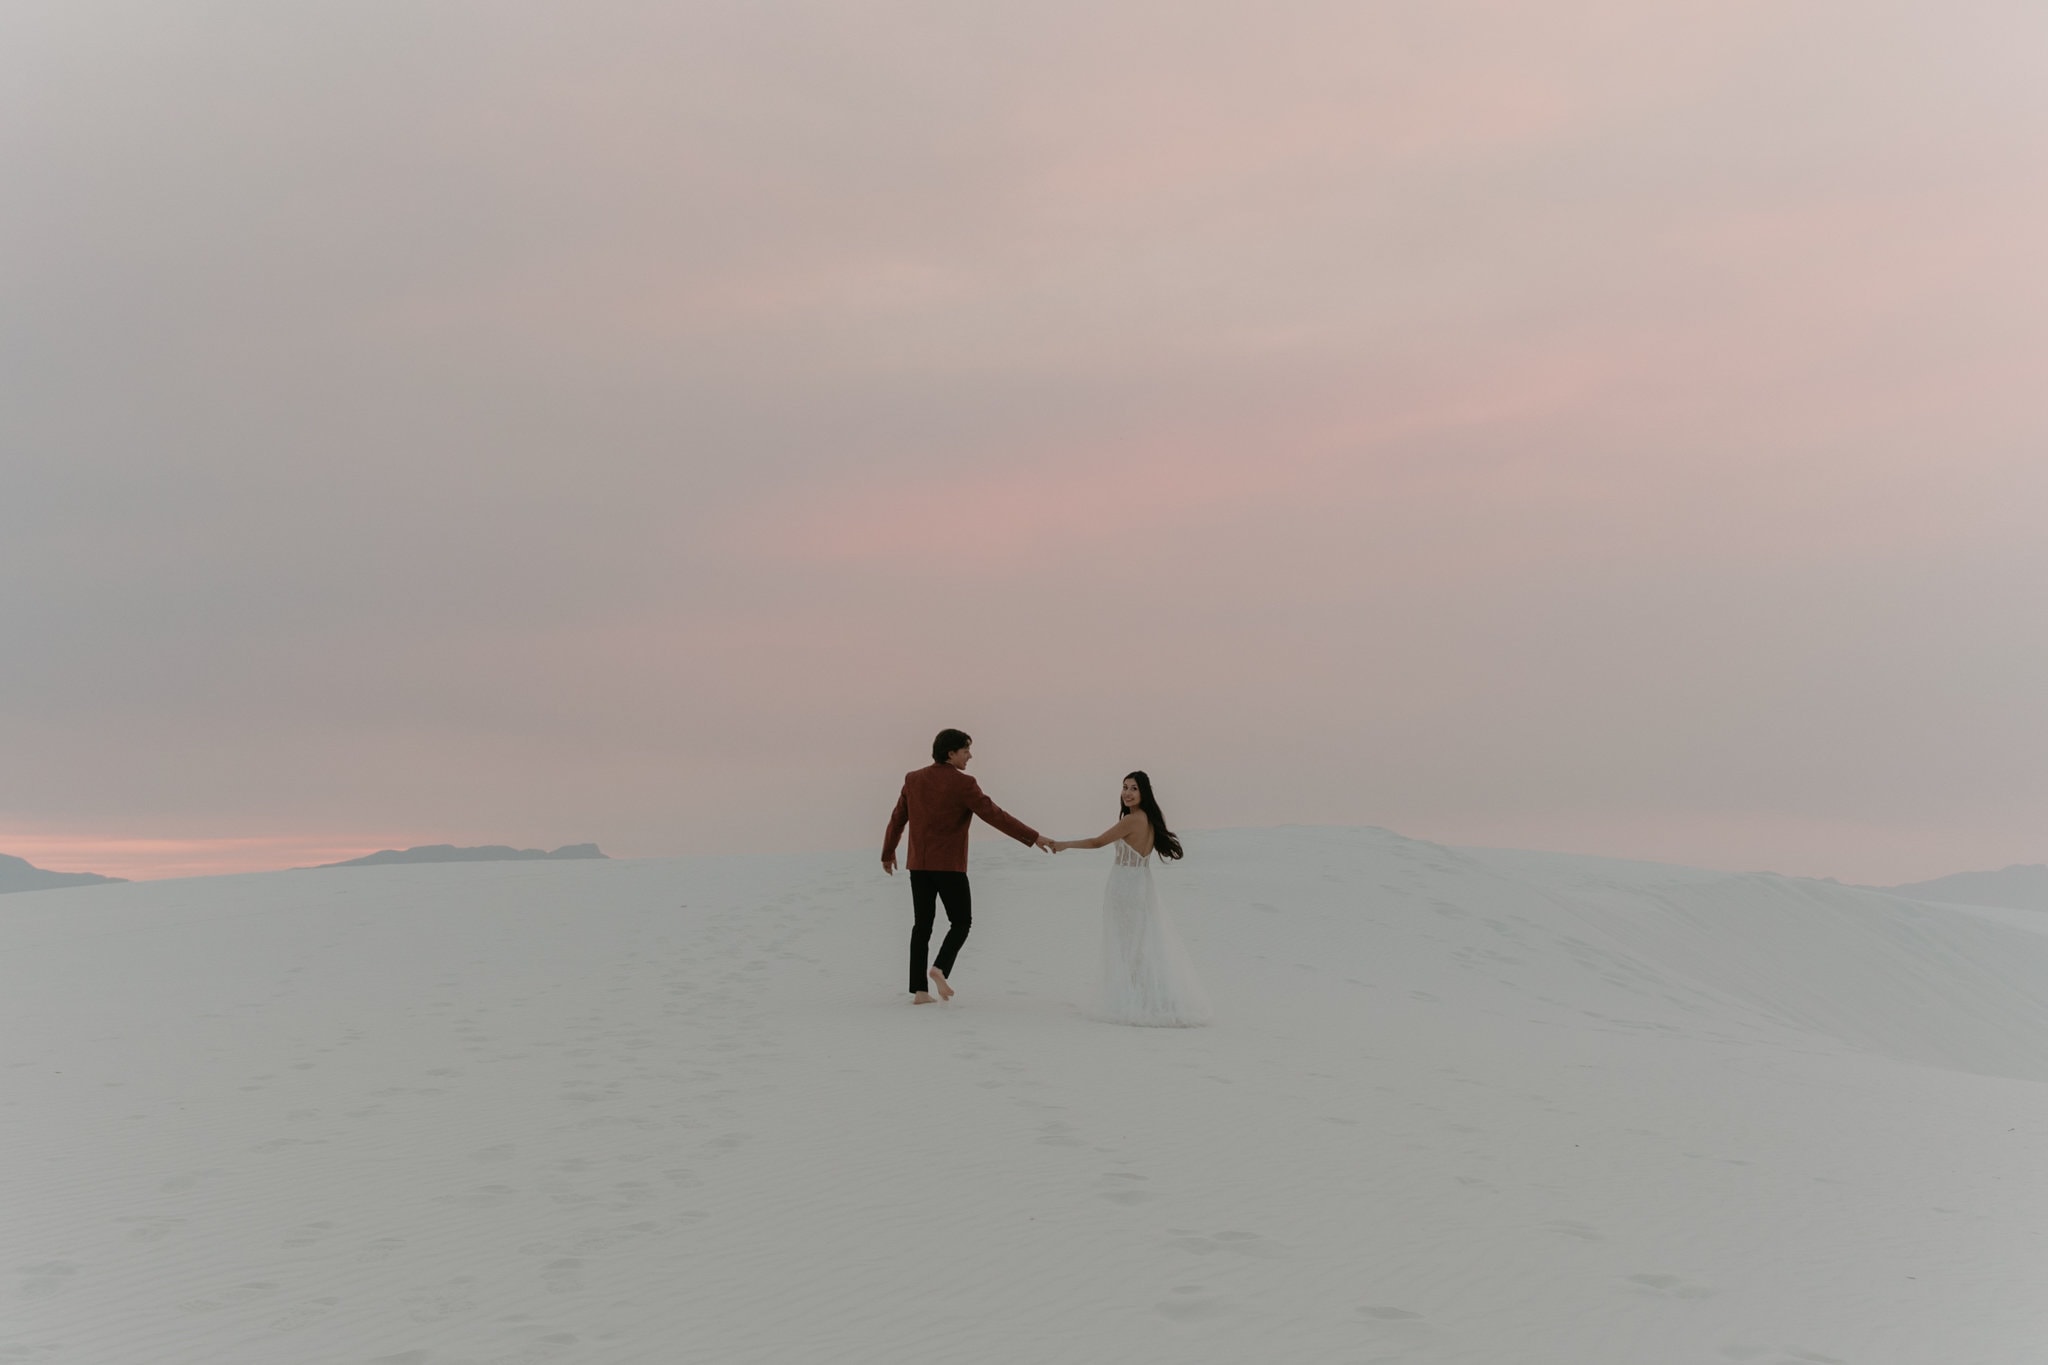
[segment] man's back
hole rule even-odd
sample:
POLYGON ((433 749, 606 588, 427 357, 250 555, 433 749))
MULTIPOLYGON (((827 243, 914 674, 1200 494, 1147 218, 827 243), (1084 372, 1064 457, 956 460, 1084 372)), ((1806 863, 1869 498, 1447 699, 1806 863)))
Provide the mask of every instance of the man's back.
POLYGON ((1025 844, 1037 843, 1038 833, 995 805, 972 776, 947 763, 935 763, 907 774, 887 831, 883 853, 885 861, 891 861, 899 838, 907 827, 910 840, 907 867, 914 871, 967 871, 969 827, 975 815, 1025 844))

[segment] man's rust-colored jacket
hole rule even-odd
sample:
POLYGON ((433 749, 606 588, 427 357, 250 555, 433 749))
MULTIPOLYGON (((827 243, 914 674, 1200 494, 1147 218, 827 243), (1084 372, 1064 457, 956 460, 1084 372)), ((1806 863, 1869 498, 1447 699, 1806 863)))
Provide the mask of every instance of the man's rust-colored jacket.
POLYGON ((966 872, 968 865, 969 825, 975 815, 1024 844, 1035 844, 1039 833, 998 807, 981 789, 974 778, 947 763, 936 763, 908 774, 886 830, 882 859, 892 859, 906 825, 911 836, 905 866, 910 870, 966 872))

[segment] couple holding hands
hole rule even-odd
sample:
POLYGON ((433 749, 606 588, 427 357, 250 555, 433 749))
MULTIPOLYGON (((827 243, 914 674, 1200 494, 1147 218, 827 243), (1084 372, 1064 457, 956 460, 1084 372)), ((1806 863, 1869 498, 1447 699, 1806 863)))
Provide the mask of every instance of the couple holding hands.
POLYGON ((1106 1022, 1154 1026, 1192 1026, 1209 1022, 1210 1010, 1199 978, 1159 902, 1153 879, 1153 861, 1182 857, 1181 841, 1168 829, 1145 772, 1132 772, 1123 779, 1117 823, 1093 839, 1051 841, 998 807, 965 771, 972 756, 972 738, 958 729, 945 729, 933 739, 931 765, 907 774, 888 825, 881 857, 884 871, 894 875, 898 842, 909 831, 908 867, 914 911, 908 982, 914 1004, 932 1004, 956 995, 948 979, 971 928, 971 893, 967 874, 969 826, 975 815, 1015 839, 1051 852, 1114 845, 1115 856, 1104 897, 1101 971, 1091 1015, 1106 1022), (935 960, 926 966, 938 905, 945 907, 949 926, 935 960))

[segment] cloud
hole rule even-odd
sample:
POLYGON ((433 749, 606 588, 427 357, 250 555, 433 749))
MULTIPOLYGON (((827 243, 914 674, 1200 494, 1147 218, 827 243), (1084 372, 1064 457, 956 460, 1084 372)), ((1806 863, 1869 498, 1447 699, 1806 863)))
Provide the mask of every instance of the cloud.
POLYGON ((1214 822, 1315 818, 1533 830, 1566 793, 1587 831, 1660 829, 1740 865, 1783 798, 1827 858, 1878 858, 1924 827, 1930 851, 2037 807, 2040 550, 2044 280, 2031 265, 2048 198, 2012 168, 2040 162, 2048 121, 2028 60, 2048 21, 2033 12, 1659 3, 1130 4, 586 7, 568 28, 544 5, 355 8, 178 16, 150 7, 15 6, 0 60, 0 162, 21 199, 1 262, 0 807, 26 827, 221 838, 329 829, 659 852, 767 839, 755 811, 784 808, 808 841, 867 839, 862 785, 947 715, 1004 737, 1021 790, 1047 801, 1102 754, 1143 749, 1214 822))

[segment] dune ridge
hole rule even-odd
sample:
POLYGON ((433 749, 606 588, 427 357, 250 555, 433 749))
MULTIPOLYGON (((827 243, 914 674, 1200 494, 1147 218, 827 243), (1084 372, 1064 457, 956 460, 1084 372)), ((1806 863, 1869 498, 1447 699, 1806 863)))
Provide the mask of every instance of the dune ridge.
POLYGON ((0 854, 0 893, 14 893, 121 882, 127 879, 91 873, 72 873, 52 872, 36 867, 23 858, 0 854))

